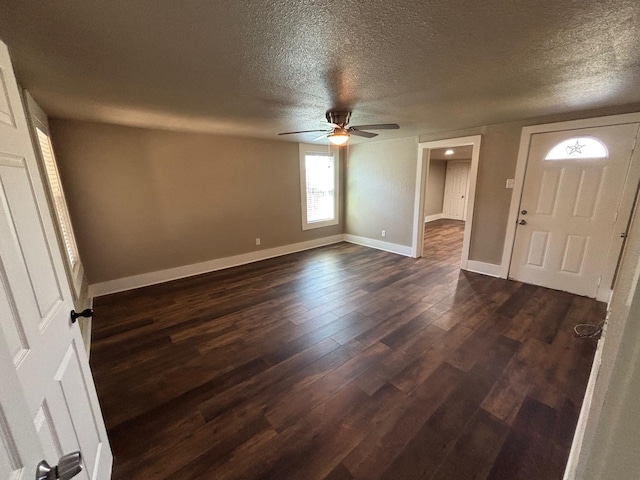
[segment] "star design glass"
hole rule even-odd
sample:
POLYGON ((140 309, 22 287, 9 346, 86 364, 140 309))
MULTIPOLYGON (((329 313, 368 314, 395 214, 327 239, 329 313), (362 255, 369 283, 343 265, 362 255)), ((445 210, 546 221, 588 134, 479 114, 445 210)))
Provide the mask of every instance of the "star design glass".
POLYGON ((566 147, 567 154, 570 155, 578 155, 582 154, 583 147, 584 149, 586 145, 582 144, 579 143, 579 139, 577 139, 574 145, 570 145, 566 147))

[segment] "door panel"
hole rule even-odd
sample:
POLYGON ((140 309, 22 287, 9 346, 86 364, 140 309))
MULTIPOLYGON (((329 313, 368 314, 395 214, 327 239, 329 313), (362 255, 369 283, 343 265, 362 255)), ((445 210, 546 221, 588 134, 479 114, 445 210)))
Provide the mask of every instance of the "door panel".
POLYGON ((568 235, 566 246, 562 262, 561 269, 562 271, 571 273, 580 274, 585 261, 585 255, 588 238, 586 236, 572 235, 568 235))
POLYGON ((532 135, 510 272, 510 277, 521 281, 591 297, 596 296, 607 262, 622 194, 638 129, 638 124, 627 124, 575 130, 532 135), (608 148, 608 155, 600 158, 576 157, 546 159, 548 151, 565 140, 579 137, 597 139, 608 148))
POLYGON ((50 459, 60 458, 64 453, 60 438, 50 409, 47 401, 45 400, 36 414, 34 421, 35 428, 46 458, 52 458, 50 459))
POLYGON ((18 446, 10 430, 4 426, 8 423, 7 416, 0 404, 0 443, 2 446, 0 449, 0 477, 4 479, 9 479, 18 478, 19 474, 23 467, 18 446))
POLYGON ((556 209, 558 195, 558 191, 563 170, 557 169, 552 170, 545 170, 542 175, 540 190, 536 204, 536 208, 535 213, 538 215, 545 215, 549 216, 553 215, 556 209))
MULTIPOLYGON (((0 376, 2 383, 0 390, 0 478, 13 480, 33 478, 33 473, 37 464, 43 457, 43 450, 32 425, 21 385, 18 379, 13 360, 9 353, 2 328, 0 331, 0 376)), ((5 311, 8 305, 6 296, 0 287, 0 311, 5 311)))
POLYGON ((3 478, 30 478, 34 477, 37 463, 44 458, 54 466, 61 455, 78 450, 82 452, 85 469, 77 478, 104 480, 110 477, 112 458, 101 413, 86 354, 78 326, 70 321, 72 297, 45 192, 17 86, 13 77, 6 47, 0 43, 0 168, 0 314, 0 370, 2 374, 0 432, 3 446, 0 450, 0 467, 3 478))
POLYGON ((3 213, 7 218, 10 235, 20 243, 21 254, 28 277, 29 292, 33 297, 38 310, 38 325, 40 329, 44 329, 63 300, 59 285, 56 276, 52 258, 41 223, 30 220, 39 216, 37 207, 33 201, 32 188, 24 158, 20 159, 11 158, 4 155, 0 157, 0 179, 3 213), (29 239, 29 241, 19 241, 22 239, 29 239))
POLYGON ((580 183, 578 188, 578 192, 576 196, 573 212, 573 217, 593 218, 598 200, 601 194, 602 180, 606 169, 598 169, 594 168, 589 170, 583 169, 581 173, 580 183))
POLYGON ((538 266, 542 266, 546 257, 546 254, 549 237, 549 232, 535 231, 532 232, 527 263, 529 265, 538 266))
MULTIPOLYGON (((55 402, 54 408, 59 417, 67 416, 67 424, 72 426, 80 425, 84 427, 76 432, 77 447, 75 449, 83 451, 85 455, 85 467, 90 479, 94 477, 94 471, 98 466, 103 440, 91 402, 87 401, 91 396, 84 381, 81 365, 81 354, 82 344, 78 344, 74 341, 69 347, 55 376, 56 388, 55 396, 51 396, 55 402)), ((70 445, 64 450, 69 451, 74 451, 74 446, 70 445)), ((98 421, 102 421, 101 415, 98 421)))

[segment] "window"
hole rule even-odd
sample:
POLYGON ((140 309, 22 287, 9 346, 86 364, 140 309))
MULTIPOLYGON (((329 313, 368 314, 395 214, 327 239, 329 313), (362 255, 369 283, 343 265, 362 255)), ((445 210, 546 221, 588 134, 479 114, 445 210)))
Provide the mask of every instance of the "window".
POLYGON ((585 159, 606 158, 608 155, 607 149, 603 143, 596 139, 591 137, 573 137, 559 143, 550 150, 546 155, 545 160, 585 159))
POLYGON ((45 171, 53 205, 54 212, 58 221, 64 249, 67 256, 67 260, 72 271, 76 268, 78 261, 78 252, 68 211, 53 151, 49 137, 39 127, 35 128, 45 171))
POLYGON ((38 156, 43 178, 48 191, 49 203, 57 232, 58 239, 66 271, 74 298, 74 302, 80 298, 84 282, 84 269, 79 254, 62 185, 52 144, 50 138, 47 116, 26 91, 25 96, 29 114, 34 144, 38 156))
POLYGON ((300 144, 301 199, 302 213, 302 226, 304 230, 338 224, 338 209, 339 197, 338 178, 339 165, 337 149, 321 146, 300 144))

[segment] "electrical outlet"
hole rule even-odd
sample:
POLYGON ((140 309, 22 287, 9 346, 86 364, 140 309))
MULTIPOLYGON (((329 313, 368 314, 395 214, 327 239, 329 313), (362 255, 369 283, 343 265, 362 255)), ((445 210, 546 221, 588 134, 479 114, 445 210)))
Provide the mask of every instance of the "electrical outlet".
POLYGON ((261 245, 261 240, 258 236, 255 240, 255 244, 258 246, 261 245))
POLYGON ((383 238, 386 237, 386 230, 382 230, 381 233, 381 235, 383 238))
POLYGON ((513 179, 507 179, 506 182, 506 188, 509 189, 513 189, 515 184, 515 180, 513 179))

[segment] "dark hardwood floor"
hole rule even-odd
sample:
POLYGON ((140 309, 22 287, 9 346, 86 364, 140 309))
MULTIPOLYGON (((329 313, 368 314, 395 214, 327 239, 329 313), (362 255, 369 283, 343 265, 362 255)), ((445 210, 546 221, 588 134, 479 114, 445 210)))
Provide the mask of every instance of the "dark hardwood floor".
POLYGON ((574 324, 603 319, 606 307, 590 299, 528 285, 459 271, 463 223, 443 220, 426 224, 425 257, 417 260, 346 243, 320 248, 214 273, 96 299, 91 362, 115 457, 114 479, 468 479, 562 479, 597 340, 573 338, 574 324))

